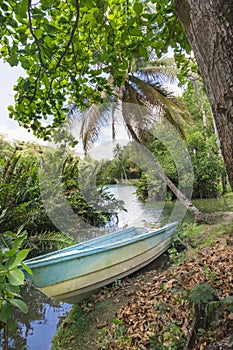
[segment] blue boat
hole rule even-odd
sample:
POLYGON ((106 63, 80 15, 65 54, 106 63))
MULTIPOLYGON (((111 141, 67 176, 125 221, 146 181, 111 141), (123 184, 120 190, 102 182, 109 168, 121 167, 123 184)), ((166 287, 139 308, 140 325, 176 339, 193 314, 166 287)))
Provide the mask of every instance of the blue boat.
POLYGON ((129 275, 147 265, 167 250, 171 243, 172 238, 176 230, 178 223, 174 222, 166 225, 161 228, 151 231, 144 228, 128 228, 86 241, 61 250, 33 258, 25 261, 25 264, 33 271, 31 276, 24 270, 26 280, 30 280, 35 287, 47 295, 60 301, 64 301, 70 303, 76 303, 85 299, 100 288, 124 277, 129 275))

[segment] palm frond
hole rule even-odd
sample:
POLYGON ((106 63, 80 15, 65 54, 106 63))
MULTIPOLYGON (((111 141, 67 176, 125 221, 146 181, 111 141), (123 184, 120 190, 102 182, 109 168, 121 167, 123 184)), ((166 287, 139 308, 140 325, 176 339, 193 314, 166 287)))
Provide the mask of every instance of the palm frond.
POLYGON ((91 104, 90 107, 83 112, 78 111, 72 116, 73 122, 76 121, 80 126, 79 136, 82 141, 83 145, 83 149, 86 151, 90 149, 90 148, 95 142, 98 138, 101 130, 105 127, 110 124, 109 115, 110 117, 111 104, 107 99, 106 102, 99 105, 91 104))
POLYGON ((122 97, 122 114, 124 123, 129 134, 135 141, 140 142, 140 134, 142 130, 150 129, 153 125, 155 121, 152 121, 146 105, 146 101, 143 101, 139 93, 127 82, 125 82, 125 91, 122 97))
POLYGON ((167 79, 175 79, 177 71, 173 58, 159 59, 148 62, 139 62, 139 67, 136 75, 130 75, 122 88, 114 88, 109 78, 110 84, 113 89, 113 97, 103 96, 103 100, 107 102, 97 105, 93 104, 84 112, 77 111, 76 115, 72 112, 73 116, 79 120, 80 129, 79 136, 82 141, 85 152, 88 151, 98 138, 102 129, 111 126, 113 140, 116 135, 116 130, 115 126, 118 119, 117 115, 118 109, 121 112, 126 129, 131 136, 136 140, 140 140, 140 134, 148 131, 154 127, 155 123, 160 122, 162 117, 170 121, 178 130, 183 137, 184 135, 183 122, 188 120, 189 116, 187 110, 173 94, 162 87, 162 80, 167 79))
POLYGON ((26 247, 28 247, 43 251, 47 249, 54 249, 54 246, 56 249, 60 249, 76 244, 77 242, 70 236, 62 232, 42 232, 44 233, 40 233, 35 236, 31 236, 27 241, 25 244, 26 247))
POLYGON ((142 80, 135 76, 130 76, 129 80, 132 85, 131 85, 141 97, 141 101, 145 101, 145 105, 147 108, 150 104, 151 113, 152 118, 154 112, 153 108, 157 106, 155 115, 157 118, 157 113, 159 112, 161 116, 168 120, 171 124, 175 126, 182 136, 184 137, 184 131, 183 127, 184 121, 189 121, 190 117, 189 113, 184 105, 183 105, 177 100, 169 93, 164 92, 162 89, 155 87, 149 83, 142 80))

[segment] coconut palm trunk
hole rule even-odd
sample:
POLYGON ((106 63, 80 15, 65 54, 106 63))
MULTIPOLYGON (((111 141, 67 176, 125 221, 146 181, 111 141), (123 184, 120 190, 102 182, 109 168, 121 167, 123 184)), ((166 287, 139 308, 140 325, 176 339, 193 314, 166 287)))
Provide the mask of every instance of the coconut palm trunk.
POLYGON ((173 192, 180 202, 184 205, 187 210, 191 212, 194 216, 196 221, 201 221, 204 219, 205 215, 195 206, 193 204, 175 185, 156 163, 155 161, 154 163, 154 167, 156 171, 160 177, 168 187, 173 192))
MULTIPOLYGON (((184 206, 194 217, 196 222, 208 221, 208 215, 205 215, 207 214, 201 212, 187 197, 184 193, 177 188, 177 187, 169 178, 164 172, 156 161, 151 157, 150 152, 144 147, 140 147, 140 153, 144 153, 140 155, 145 157, 143 157, 143 158, 148 160, 149 158, 150 164, 159 176, 164 182, 169 189, 174 193, 177 198, 184 206)), ((136 143, 136 148, 138 144, 143 146, 143 145, 139 139, 139 138, 135 137, 135 133, 133 133, 132 136, 133 139, 136 143)))

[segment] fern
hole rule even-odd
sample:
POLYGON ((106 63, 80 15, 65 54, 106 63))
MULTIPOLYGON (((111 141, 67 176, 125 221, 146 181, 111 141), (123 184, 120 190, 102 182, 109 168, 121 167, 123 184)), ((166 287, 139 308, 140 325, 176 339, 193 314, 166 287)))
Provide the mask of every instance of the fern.
POLYGON ((44 251, 45 250, 50 250, 56 248, 56 249, 60 249, 73 245, 77 243, 71 236, 62 232, 56 232, 52 231, 54 232, 44 232, 40 233, 35 236, 30 237, 30 239, 26 242, 25 246, 30 248, 44 251))

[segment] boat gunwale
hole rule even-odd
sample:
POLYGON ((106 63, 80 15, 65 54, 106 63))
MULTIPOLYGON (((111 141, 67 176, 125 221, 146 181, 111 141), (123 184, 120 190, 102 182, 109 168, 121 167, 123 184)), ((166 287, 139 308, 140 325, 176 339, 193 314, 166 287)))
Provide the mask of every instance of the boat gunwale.
MULTIPOLYGON (((132 236, 109 243, 101 244, 94 247, 89 247, 86 249, 78 250, 78 247, 82 245, 83 243, 76 244, 67 248, 62 249, 48 254, 43 255, 24 261, 24 263, 30 268, 42 267, 47 265, 56 264, 81 257, 92 255, 117 248, 146 239, 150 237, 159 235, 165 232, 170 229, 177 227, 178 222, 173 222, 153 231, 148 231, 132 236), (72 248, 74 249, 76 246, 77 248, 74 252, 72 248)), ((104 236, 101 236, 85 242, 91 243, 98 241, 98 238, 102 238, 104 236)), ((117 235, 116 236, 124 231, 124 230, 121 230, 113 233, 117 235)), ((131 229, 135 231, 135 227, 132 227, 125 230, 127 230, 131 229)), ((112 233, 105 235, 105 237, 112 235, 112 233)))

